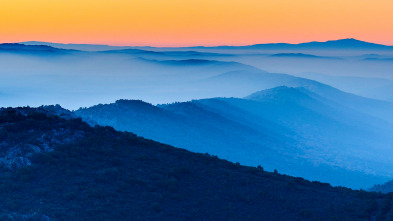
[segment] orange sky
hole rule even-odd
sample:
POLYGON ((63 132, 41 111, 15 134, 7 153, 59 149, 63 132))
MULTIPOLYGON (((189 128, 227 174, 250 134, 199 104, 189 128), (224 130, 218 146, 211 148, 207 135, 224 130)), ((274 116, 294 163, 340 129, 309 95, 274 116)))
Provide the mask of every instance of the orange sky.
POLYGON ((0 0, 0 42, 15 42, 32 40, 71 43, 92 43, 118 45, 188 46, 193 45, 245 45, 258 43, 279 42, 285 42, 296 43, 316 40, 321 41, 350 37, 362 40, 393 45, 393 0, 388 0, 0 0))

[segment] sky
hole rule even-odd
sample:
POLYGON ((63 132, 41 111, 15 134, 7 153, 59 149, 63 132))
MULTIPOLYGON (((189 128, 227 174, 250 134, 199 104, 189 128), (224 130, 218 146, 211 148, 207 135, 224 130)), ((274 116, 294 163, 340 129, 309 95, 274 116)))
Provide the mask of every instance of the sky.
POLYGON ((346 38, 354 38, 371 42, 393 45, 393 0, 387 0, 109 0, 0 0, 0 42, 43 41, 66 43, 88 43, 92 44, 169 46, 224 45, 247 45, 259 43, 272 43, 279 42, 296 43, 312 41, 322 41, 346 38))

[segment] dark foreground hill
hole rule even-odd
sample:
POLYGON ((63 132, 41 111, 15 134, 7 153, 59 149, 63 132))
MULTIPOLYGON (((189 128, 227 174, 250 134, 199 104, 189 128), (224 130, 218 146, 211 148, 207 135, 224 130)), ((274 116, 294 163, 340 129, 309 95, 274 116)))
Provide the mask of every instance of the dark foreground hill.
POLYGON ((12 150, 16 153, 5 158, 21 157, 30 161, 26 165, 16 164, 9 166, 3 164, 0 173, 0 220, 376 220, 390 220, 391 214, 392 196, 340 188, 334 188, 327 184, 266 172, 261 168, 246 167, 203 154, 198 154, 141 138, 131 133, 118 132, 109 127, 90 127, 79 119, 61 118, 50 113, 55 109, 8 108, 0 110, 0 142, 1 158, 12 150))

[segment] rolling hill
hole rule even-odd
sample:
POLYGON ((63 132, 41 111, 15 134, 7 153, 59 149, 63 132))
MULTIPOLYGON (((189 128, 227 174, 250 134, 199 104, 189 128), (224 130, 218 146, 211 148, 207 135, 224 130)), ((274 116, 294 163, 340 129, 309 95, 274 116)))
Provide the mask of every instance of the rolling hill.
MULTIPOLYGON (((114 126, 117 130, 133 132, 141 136, 188 149, 195 152, 210 153, 231 161, 254 166, 264 164, 266 169, 272 171, 276 168, 283 173, 355 188, 365 188, 377 183, 386 182, 391 176, 392 160, 389 156, 391 138, 390 134, 393 129, 393 125, 385 119, 373 116, 369 110, 355 109, 365 102, 375 102, 328 88, 299 88, 279 87, 255 93, 243 99, 237 98, 217 98, 197 100, 186 102, 155 106, 139 101, 118 101, 113 104, 99 105, 77 110, 75 114, 91 124, 114 126), (339 99, 333 92, 343 95, 339 99)), ((388 111, 388 109, 372 109, 376 111, 388 111)))

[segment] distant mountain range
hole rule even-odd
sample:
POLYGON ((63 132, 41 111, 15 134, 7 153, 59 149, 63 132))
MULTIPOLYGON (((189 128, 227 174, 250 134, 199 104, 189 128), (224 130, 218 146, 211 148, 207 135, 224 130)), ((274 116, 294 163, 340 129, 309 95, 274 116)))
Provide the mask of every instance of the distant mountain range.
POLYGON ((49 54, 62 53, 77 51, 73 49, 68 50, 54 47, 46 45, 29 45, 14 43, 3 43, 5 44, 0 44, 0 53, 2 52, 21 53, 32 53, 36 54, 51 53, 49 54))
MULTIPOLYGON (((292 50, 264 52, 255 52, 244 50, 233 51, 217 50, 206 51, 194 49, 176 48, 163 49, 159 48, 105 48, 110 50, 95 52, 89 52, 56 48, 52 46, 44 45, 0 44, 0 50, 3 70, 13 70, 13 75, 4 75, 8 83, 0 83, 1 90, 11 96, 31 89, 31 91, 20 98, 32 101, 36 100, 28 96, 45 97, 57 96, 49 102, 44 101, 47 105, 59 102, 64 106, 71 108, 77 108, 84 105, 92 105, 101 101, 90 103, 91 99, 85 97, 99 93, 100 98, 110 94, 103 102, 109 102, 123 98, 138 98, 155 104, 211 97, 242 97, 257 91, 284 85, 292 87, 303 87, 313 84, 308 78, 319 80, 337 87, 344 91, 367 97, 392 101, 391 90, 391 84, 387 84, 392 77, 390 72, 393 63, 386 60, 369 60, 369 58, 387 59, 391 57, 390 52, 383 52, 376 50, 356 52, 361 55, 341 56, 334 55, 341 50, 333 51, 331 55, 322 55, 316 53, 292 50), (66 103, 56 100, 57 97, 69 97, 75 91, 91 91, 79 95, 81 102, 72 101, 73 107, 66 103), (313 73, 312 70, 331 73, 326 75, 333 79, 323 79, 315 75, 306 76, 300 73, 313 73), (47 75, 55 75, 59 78, 45 78, 46 86, 38 85, 42 76, 47 75), (64 90, 54 91, 63 87, 65 82, 72 82, 73 88, 68 87, 64 90), (27 67, 39 76, 24 75, 27 67), (45 90, 49 87, 54 88, 45 92, 43 96, 34 94, 40 90, 45 90), (3 90, 11 86, 15 92, 3 90), (385 81, 374 81, 375 78, 388 79, 385 81), (26 80, 22 82, 19 78, 22 74, 26 80), (105 84, 108 78, 113 84, 105 84), (22 62, 26 67, 18 66, 22 62), (19 56, 8 56, 14 54, 19 56)), ((338 45, 343 44, 366 45, 353 39, 348 39, 321 43, 311 43, 315 45, 338 45)), ((20 99, 11 98, 5 105, 40 105, 43 101, 36 103, 14 103, 20 99)))
MULTIPOLYGON (((324 42, 311 42, 295 44, 283 43, 275 43, 259 44, 244 46, 216 46, 210 47, 206 46, 186 47, 178 47, 176 48, 211 49, 247 49, 270 50, 348 50, 352 49, 357 50, 393 50, 393 46, 389 46, 385 45, 366 42, 351 38, 346 39, 333 40, 324 42)), ((157 47, 133 46, 114 46, 102 45, 80 44, 68 44, 56 43, 33 41, 29 41, 27 42, 21 42, 21 44, 32 45, 47 45, 60 48, 71 49, 83 50, 90 51, 100 51, 122 49, 140 48, 143 49, 153 49, 157 47)), ((172 47, 164 47, 168 49, 172 47)))
POLYGON ((282 43, 260 44, 253 45, 247 46, 219 46, 214 48, 227 49, 252 49, 275 50, 300 50, 298 49, 307 50, 348 50, 353 49, 360 50, 358 49, 371 50, 369 49, 376 50, 392 50, 393 46, 389 46, 385 45, 366 42, 351 38, 347 38, 349 39, 344 39, 334 40, 323 42, 311 42, 295 44, 282 43))

